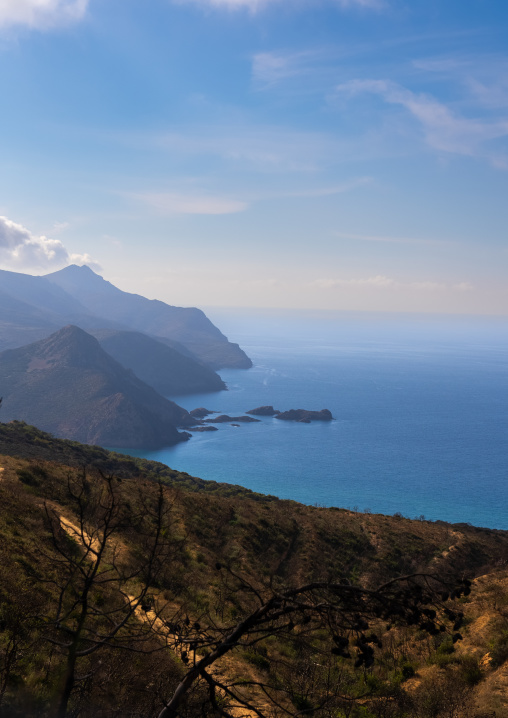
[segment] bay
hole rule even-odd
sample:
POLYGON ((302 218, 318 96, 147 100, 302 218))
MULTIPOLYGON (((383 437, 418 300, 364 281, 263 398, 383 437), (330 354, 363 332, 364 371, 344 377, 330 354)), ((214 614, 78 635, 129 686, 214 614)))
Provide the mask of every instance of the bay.
POLYGON ((305 503, 408 516, 508 529, 508 319, 492 317, 457 317, 320 312, 227 310, 208 309, 207 314, 232 341, 238 341, 255 363, 249 371, 227 370, 219 372, 229 388, 228 392, 172 398, 189 410, 201 406, 234 416, 261 405, 271 404, 277 409, 330 409, 335 419, 330 423, 299 424, 270 418, 237 427, 219 424, 216 432, 195 434, 189 442, 156 451, 128 451, 133 455, 153 459, 201 478, 241 485, 259 492, 305 503))

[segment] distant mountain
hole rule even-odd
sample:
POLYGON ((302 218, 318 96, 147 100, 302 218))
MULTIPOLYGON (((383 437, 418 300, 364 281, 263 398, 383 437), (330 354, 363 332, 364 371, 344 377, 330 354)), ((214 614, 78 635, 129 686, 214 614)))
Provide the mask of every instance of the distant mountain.
POLYGON ((31 342, 47 337, 52 333, 68 324, 75 324, 85 329, 100 326, 109 328, 118 326, 114 322, 92 316, 88 310, 66 292, 43 277, 0 270, 0 351, 5 349, 19 347, 31 342))
POLYGON ((184 356, 178 351, 169 346, 138 332, 106 330, 90 331, 97 339, 104 350, 126 368, 131 370, 142 380, 164 396, 174 396, 192 393, 210 392, 224 390, 226 386, 218 374, 189 356, 184 356))
POLYGON ((253 364, 238 345, 230 343, 200 309, 175 307, 158 300, 150 300, 139 295, 124 292, 92 271, 89 267, 72 265, 54 273, 46 275, 46 279, 59 287, 76 300, 93 315, 117 322, 124 327, 137 330, 150 335, 178 341, 186 347, 203 362, 212 367, 249 368, 253 364))
POLYGON ((253 364, 238 345, 228 342, 227 338, 210 322, 203 312, 197 309, 174 307, 161 302, 121 291, 88 268, 73 266, 43 277, 0 270, 0 350, 22 346, 27 342, 47 337, 56 330, 68 324, 74 324, 86 330, 96 329, 134 330, 149 334, 186 356, 190 356, 213 368, 248 368, 253 364))
POLYGON ((130 448, 155 448, 171 445, 186 439, 188 435, 179 433, 176 427, 192 425, 196 422, 183 408, 164 398, 107 354, 96 339, 76 326, 67 326, 45 339, 21 348, 6 351, 0 354, 0 395, 3 395, 2 422, 16 419, 32 423, 60 437, 92 444, 130 448))

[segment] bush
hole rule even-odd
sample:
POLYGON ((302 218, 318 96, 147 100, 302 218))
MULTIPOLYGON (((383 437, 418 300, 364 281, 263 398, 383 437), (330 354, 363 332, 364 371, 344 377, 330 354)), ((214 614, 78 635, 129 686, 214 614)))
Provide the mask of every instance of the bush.
POLYGON ((474 656, 467 655, 460 658, 460 674, 463 681, 469 686, 473 686, 480 682, 482 678, 482 672, 479 666, 478 661, 474 656))
POLYGON ((242 655, 244 659, 257 668, 262 670, 269 671, 271 666, 270 662, 265 656, 260 653, 250 650, 248 651, 244 651, 242 655))
POLYGON ((495 640, 490 652, 491 664, 494 668, 501 666, 508 658, 508 630, 503 630, 495 640))
POLYGON ((31 471, 27 469, 20 469, 16 472, 20 481, 24 484, 28 486, 34 487, 38 486, 40 482, 38 478, 31 471))

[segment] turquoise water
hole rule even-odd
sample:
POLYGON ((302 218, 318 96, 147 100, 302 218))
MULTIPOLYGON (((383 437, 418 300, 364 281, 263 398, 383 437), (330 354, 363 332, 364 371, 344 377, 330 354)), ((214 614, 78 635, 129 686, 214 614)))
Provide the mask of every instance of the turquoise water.
POLYGON ((209 310, 208 314, 233 341, 238 341, 255 363, 250 371, 221 371, 230 391, 175 399, 188 410, 200 406, 234 415, 270 403, 278 409, 330 409, 335 419, 332 423, 295 424, 264 417, 260 423, 239 426, 219 425, 217 432, 195 434, 189 442, 162 450, 130 453, 161 461, 175 468, 206 479, 240 484, 251 489, 310 504, 366 509, 376 512, 426 518, 508 529, 508 320, 319 313, 227 312, 209 310))

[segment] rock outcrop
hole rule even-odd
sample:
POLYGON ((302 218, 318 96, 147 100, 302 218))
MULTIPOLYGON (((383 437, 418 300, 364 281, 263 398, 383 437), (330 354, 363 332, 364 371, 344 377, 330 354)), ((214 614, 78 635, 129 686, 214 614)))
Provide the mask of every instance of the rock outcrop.
POLYGON ((301 409, 294 409, 279 413, 275 417, 276 419, 306 423, 310 423, 312 421, 332 421, 333 417, 330 411, 326 409, 319 411, 313 411, 301 409))
POLYGON ((249 423, 257 422, 261 421, 250 416, 238 416, 232 417, 224 414, 212 419, 205 419, 204 421, 208 423, 227 423, 236 422, 249 423))
POLYGON ((280 411, 275 409, 270 405, 266 405, 268 406, 263 406, 247 411, 246 414, 257 416, 274 416, 280 413, 280 411))

